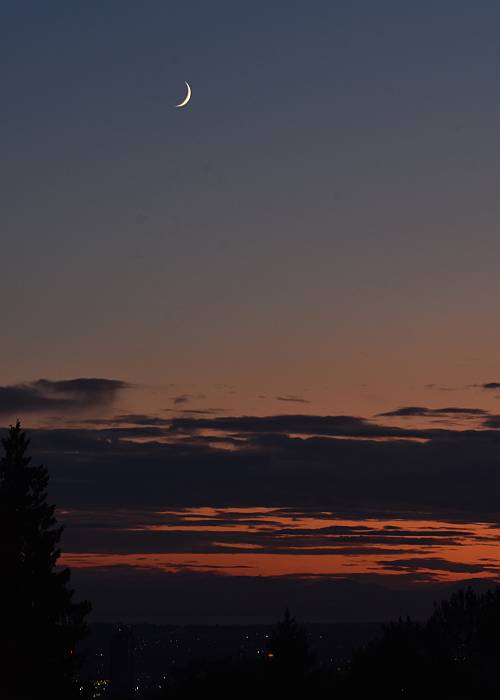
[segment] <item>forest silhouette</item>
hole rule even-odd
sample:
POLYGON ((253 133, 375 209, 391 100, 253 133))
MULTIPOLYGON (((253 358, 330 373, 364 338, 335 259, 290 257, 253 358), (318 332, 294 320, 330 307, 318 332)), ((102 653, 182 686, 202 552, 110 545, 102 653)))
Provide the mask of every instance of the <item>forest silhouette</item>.
MULTIPOLYGON (((406 618, 385 626, 379 637, 357 651, 348 663, 340 665, 319 663, 310 645, 307 628, 298 622, 288 609, 272 630, 264 653, 252 660, 240 660, 237 655, 205 663, 192 663, 176 672, 151 698, 188 698, 214 695, 219 698, 291 697, 355 699, 377 696, 387 699, 432 697, 449 698, 500 697, 500 587, 480 594, 469 588, 453 593, 448 599, 436 604, 428 621, 416 621, 406 618)), ((98 698, 91 686, 81 684, 79 673, 82 662, 81 642, 87 632, 86 617, 90 610, 89 602, 74 602, 69 569, 57 566, 62 529, 54 516, 55 506, 48 503, 48 473, 44 466, 33 466, 27 453, 29 442, 18 420, 2 441, 4 455, 0 461, 0 501, 2 574, 0 578, 2 611, 0 633, 0 698, 7 700, 98 698)), ((115 677, 121 679, 109 685, 98 697, 127 698, 133 697, 131 668, 121 669, 123 654, 133 656, 133 640, 126 627, 121 625, 113 636, 115 677)))

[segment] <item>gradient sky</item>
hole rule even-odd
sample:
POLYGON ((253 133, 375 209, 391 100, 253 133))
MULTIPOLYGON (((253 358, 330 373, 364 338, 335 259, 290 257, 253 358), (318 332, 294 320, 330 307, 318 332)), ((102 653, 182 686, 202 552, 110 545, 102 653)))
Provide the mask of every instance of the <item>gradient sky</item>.
POLYGON ((495 321, 500 292, 498 235, 500 10, 495 3, 434 2, 412 7, 394 2, 329 2, 214 2, 4 3, 1 17, 2 234, 4 325, 16 329, 1 340, 0 355, 4 383, 40 377, 109 376, 149 384, 234 385, 243 392, 310 394, 321 410, 380 404, 387 408, 430 383, 449 385, 487 381, 498 365, 499 328, 495 321), (184 95, 184 79, 193 85, 193 101, 187 110, 172 108, 184 95))
MULTIPOLYGON (((29 427, 50 430, 63 424, 96 460, 99 420, 108 431, 128 430, 127 439, 170 441, 177 428, 160 422, 198 411, 214 416, 351 415, 357 421, 400 410, 378 422, 412 432, 401 437, 412 441, 441 440, 436 434, 414 432, 438 427, 456 432, 469 426, 490 432, 485 461, 493 464, 500 410, 499 237, 500 123, 500 6, 489 1, 394 2, 277 1, 34 2, 4 2, 0 11, 0 150, 2 338, 0 344, 0 412, 6 424, 21 415, 29 427), (184 80, 191 82, 194 97, 186 110, 173 107, 184 95, 184 80), (67 385, 58 381, 101 377, 117 384, 67 385)), ((47 462, 56 461, 55 491, 62 507, 73 500, 72 485, 56 470, 66 451, 41 432, 47 462)), ((149 506, 233 506, 241 501, 236 486, 215 504, 213 491, 149 506)), ((193 451, 199 440, 228 437, 228 427, 190 424, 184 437, 193 451)), ((484 520, 497 526, 499 516, 486 497, 468 517, 474 533, 484 520)), ((356 424, 333 434, 339 439, 389 439, 356 424)), ((289 493, 291 507, 323 507, 317 495, 303 502, 300 488, 289 493)), ((399 487, 385 514, 407 506, 399 487)), ((424 499, 411 504, 412 517, 435 506, 424 499)), ((267 507, 275 502, 272 495, 247 503, 244 507, 267 507)), ((444 458, 447 470, 461 451, 454 443, 444 458)), ((328 507, 353 509, 353 495, 328 507)), ((279 430, 280 436, 305 435, 286 425, 279 430)), ((453 502, 435 517, 447 523, 453 502)), ((221 448, 236 450, 233 434, 221 448)), ((129 459, 153 459, 134 453, 129 459)))

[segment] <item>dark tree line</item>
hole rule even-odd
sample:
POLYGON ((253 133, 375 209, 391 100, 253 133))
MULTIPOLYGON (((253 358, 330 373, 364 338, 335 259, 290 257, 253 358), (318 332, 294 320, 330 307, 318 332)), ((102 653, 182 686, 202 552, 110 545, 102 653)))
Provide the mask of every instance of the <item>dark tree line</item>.
POLYGON ((405 619, 387 626, 381 638, 373 642, 356 655, 346 676, 344 686, 346 698, 358 698, 375 689, 385 698, 420 698, 424 697, 457 698, 500 698, 500 587, 481 594, 474 592, 470 587, 452 594, 449 599, 437 604, 431 617, 424 624, 405 619))
POLYGON ((342 668, 317 664, 309 648, 306 630, 287 611, 283 620, 275 626, 266 655, 256 660, 243 662, 229 658, 185 669, 164 692, 153 697, 191 698, 207 693, 220 698, 330 698, 334 700, 359 700, 378 697, 388 700, 406 698, 415 699, 429 698, 474 700, 478 698, 500 698, 500 588, 480 594, 469 588, 455 593, 435 606, 434 612, 425 623, 406 619, 387 625, 380 636, 355 654, 350 663, 342 668))

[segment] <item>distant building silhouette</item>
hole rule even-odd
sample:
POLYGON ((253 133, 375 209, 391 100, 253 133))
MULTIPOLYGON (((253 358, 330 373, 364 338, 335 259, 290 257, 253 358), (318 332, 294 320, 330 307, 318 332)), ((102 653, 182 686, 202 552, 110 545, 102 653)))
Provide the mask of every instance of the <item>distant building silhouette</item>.
POLYGON ((110 643, 110 690, 112 698, 124 698, 129 696, 132 691, 133 685, 133 636, 130 628, 124 625, 118 625, 113 634, 110 643))

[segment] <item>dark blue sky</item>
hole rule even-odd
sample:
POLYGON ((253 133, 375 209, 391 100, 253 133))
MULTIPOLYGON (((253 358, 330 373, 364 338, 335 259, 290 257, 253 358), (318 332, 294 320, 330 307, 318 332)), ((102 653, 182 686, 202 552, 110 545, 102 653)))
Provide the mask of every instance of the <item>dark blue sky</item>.
POLYGON ((465 381, 486 381, 497 365, 498 334, 489 324, 498 300, 498 237, 500 10, 496 3, 430 2, 414 7, 398 2, 184 2, 3 2, 0 20, 2 123, 1 164, 3 270, 0 287, 9 320, 18 327, 0 349, 5 382, 39 377, 116 376, 129 381, 222 382, 277 392, 311 392, 324 410, 318 387, 334 387, 344 410, 365 406, 352 387, 356 382, 374 386, 377 408, 391 408, 403 389, 432 382, 455 383, 464 377, 464 364, 477 357, 465 381), (183 111, 173 107, 184 96, 184 79, 193 85, 193 102, 183 111))

